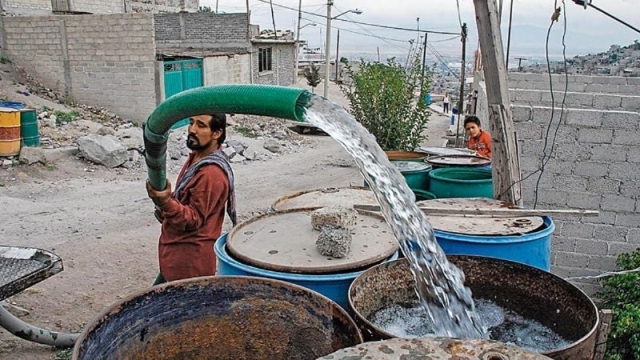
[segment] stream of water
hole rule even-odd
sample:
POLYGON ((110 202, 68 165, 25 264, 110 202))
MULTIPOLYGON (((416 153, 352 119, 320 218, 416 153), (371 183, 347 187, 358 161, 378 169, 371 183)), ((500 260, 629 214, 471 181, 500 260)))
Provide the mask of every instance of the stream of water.
POLYGON ((385 219, 390 226, 403 252, 409 261, 411 271, 416 281, 416 291, 430 324, 439 324, 432 332, 437 336, 476 339, 487 339, 488 335, 476 311, 470 290, 464 286, 464 275, 462 271, 449 262, 436 241, 433 230, 424 214, 415 204, 415 197, 399 170, 391 164, 383 150, 378 145, 374 137, 343 108, 319 96, 313 96, 305 116, 306 121, 324 131, 341 144, 353 158, 368 183, 381 207, 381 211, 385 219))

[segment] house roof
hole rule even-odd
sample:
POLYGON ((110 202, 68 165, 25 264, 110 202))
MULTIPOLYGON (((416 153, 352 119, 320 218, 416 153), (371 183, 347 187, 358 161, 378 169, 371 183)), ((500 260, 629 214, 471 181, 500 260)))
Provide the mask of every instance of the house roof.
POLYGON ((277 39, 278 40, 272 39, 262 39, 254 38, 250 40, 252 41, 250 42, 257 44, 292 44, 292 45, 296 43, 296 40, 292 40, 284 39, 283 40, 277 39))

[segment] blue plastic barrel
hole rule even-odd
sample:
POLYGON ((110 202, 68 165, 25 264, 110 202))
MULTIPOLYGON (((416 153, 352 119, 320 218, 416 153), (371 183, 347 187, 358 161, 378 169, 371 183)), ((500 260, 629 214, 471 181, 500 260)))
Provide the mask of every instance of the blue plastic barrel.
POLYGON ((472 255, 483 256, 513 261, 535 267, 546 271, 550 271, 551 243, 551 239, 555 226, 551 218, 544 216, 544 226, 533 232, 519 235, 497 236, 489 236, 467 235, 435 230, 434 231, 437 241, 443 250, 447 255, 472 255))
POLYGON ((428 92, 425 96, 425 101, 426 105, 431 105, 432 101, 431 94, 429 93, 428 92))
POLYGON ((24 108, 25 106, 25 104, 20 102, 4 101, 0 101, 0 107, 3 107, 17 109, 19 110, 24 108))
MULTIPOLYGON (((233 258, 226 250, 227 235, 225 232, 216 242, 214 248, 217 259, 217 275, 255 276, 280 280, 299 285, 317 292, 329 298, 337 303, 344 309, 348 311, 349 307, 348 294, 349 287, 356 277, 363 273, 366 269, 360 271, 330 274, 301 274, 281 272, 263 269, 239 262, 233 258)), ((383 262, 394 260, 398 258, 397 250, 393 255, 383 262)))

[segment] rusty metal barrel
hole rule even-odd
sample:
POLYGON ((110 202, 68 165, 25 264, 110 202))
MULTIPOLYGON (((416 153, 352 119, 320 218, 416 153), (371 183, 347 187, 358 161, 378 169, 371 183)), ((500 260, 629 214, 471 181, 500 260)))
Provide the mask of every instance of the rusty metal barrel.
POLYGON ((332 353, 339 349, 356 345, 362 342, 362 337, 354 322, 342 308, 324 296, 299 286, 276 280, 248 277, 233 277, 217 276, 178 281, 159 286, 137 293, 105 310, 84 329, 74 348, 72 360, 128 360, 231 359, 310 360, 332 353))
POLYGON ((511 345, 489 340, 468 340, 445 338, 433 338, 405 339, 395 338, 389 340, 365 343, 357 346, 339 350, 317 360, 352 360, 363 359, 390 360, 413 359, 448 360, 464 359, 469 360, 546 360, 551 359, 543 355, 527 351, 511 345))
MULTIPOLYGON (((492 258, 475 256, 458 256, 452 255, 447 258, 465 273, 465 285, 469 287, 475 300, 488 299, 503 308, 521 315, 525 319, 533 320, 543 325, 566 340, 568 345, 539 352, 555 360, 591 359, 594 354, 597 331, 599 321, 597 308, 590 298, 574 285, 553 274, 530 266, 510 261, 492 258)), ((373 314, 392 305, 416 303, 415 283, 407 259, 399 259, 372 267, 359 276, 352 284, 349 290, 349 301, 354 314, 354 319, 362 331, 365 341, 385 340, 396 336, 370 321, 373 314)))

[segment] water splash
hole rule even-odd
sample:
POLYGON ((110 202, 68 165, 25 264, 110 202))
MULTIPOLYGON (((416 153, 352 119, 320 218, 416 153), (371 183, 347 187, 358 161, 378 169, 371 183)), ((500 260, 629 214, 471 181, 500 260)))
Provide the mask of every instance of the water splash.
POLYGON ((354 159, 381 207, 381 212, 392 230, 410 264, 410 268, 416 281, 416 291, 431 323, 438 325, 434 330, 436 336, 476 339, 484 339, 488 337, 476 312, 470 290, 464 286, 464 273, 448 261, 444 253, 436 242, 433 230, 424 214, 417 206, 415 197, 399 170, 391 164, 383 150, 379 147, 374 137, 343 108, 319 96, 312 95, 304 120, 324 131, 341 144, 354 159))

